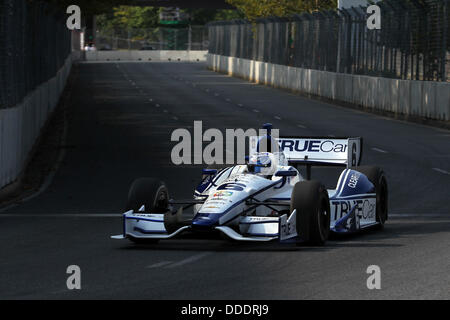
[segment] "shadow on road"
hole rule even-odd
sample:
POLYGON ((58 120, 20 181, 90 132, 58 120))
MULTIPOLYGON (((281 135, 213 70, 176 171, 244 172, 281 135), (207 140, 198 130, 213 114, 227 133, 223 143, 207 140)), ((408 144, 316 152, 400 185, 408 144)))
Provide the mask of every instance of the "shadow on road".
POLYGON ((201 236, 197 239, 192 235, 188 235, 181 238, 160 241, 158 244, 137 244, 130 243, 118 249, 123 250, 141 250, 164 251, 173 251, 184 250, 188 251, 245 252, 300 252, 324 252, 344 247, 349 248, 389 248, 405 246, 403 239, 412 237, 425 236, 442 232, 447 232, 450 228, 450 221, 395 221, 394 223, 386 225, 383 230, 371 229, 359 233, 344 235, 339 235, 333 234, 325 246, 321 247, 310 246, 306 244, 297 245, 294 243, 279 243, 275 241, 263 243, 248 243, 232 241, 228 241, 217 236, 201 236))

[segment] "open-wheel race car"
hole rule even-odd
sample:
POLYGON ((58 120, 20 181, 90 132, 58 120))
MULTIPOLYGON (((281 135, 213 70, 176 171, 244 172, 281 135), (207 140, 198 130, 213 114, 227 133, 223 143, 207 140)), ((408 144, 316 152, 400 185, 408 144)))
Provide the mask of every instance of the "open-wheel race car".
POLYGON ((253 147, 246 164, 214 169, 204 169, 202 180, 194 191, 193 199, 182 201, 175 201, 170 198, 168 189, 164 182, 154 178, 142 178, 135 180, 130 189, 128 197, 127 210, 123 215, 123 235, 113 236, 114 239, 128 239, 135 242, 156 242, 162 239, 169 239, 185 233, 219 232, 231 239, 241 241, 272 241, 306 243, 313 245, 323 245, 331 233, 353 233, 370 227, 383 226, 388 217, 388 191, 386 177, 380 168, 372 166, 360 166, 362 150, 362 138, 320 138, 315 137, 279 138, 270 137, 270 129, 268 135, 261 137, 251 137, 253 147), (327 190, 321 182, 311 179, 311 169, 315 166, 345 166, 338 180, 335 188, 327 190), (263 152, 258 147, 262 139, 266 139, 274 146, 263 152), (306 177, 297 170, 298 166, 306 166, 306 177))

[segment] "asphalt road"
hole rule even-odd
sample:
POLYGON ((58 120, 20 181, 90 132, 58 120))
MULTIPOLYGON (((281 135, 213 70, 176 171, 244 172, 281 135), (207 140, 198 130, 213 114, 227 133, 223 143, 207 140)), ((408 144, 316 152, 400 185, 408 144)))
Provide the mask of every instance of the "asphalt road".
MULTIPOLYGON (((137 299, 369 299, 450 298, 450 135, 450 131, 395 120, 306 98, 284 91, 254 84, 209 71, 203 63, 87 63, 78 65, 70 104, 64 160, 48 188, 36 197, 0 212, 0 299, 132 298, 137 299), (377 164, 385 170, 389 185, 391 218, 383 231, 330 240, 324 248, 285 246, 275 244, 236 244, 217 239, 182 239, 163 241, 157 245, 135 246, 126 241, 114 241, 108 236, 121 233, 120 214, 124 207, 129 186, 136 177, 157 176, 167 183, 173 198, 188 198, 201 173, 198 166, 175 166, 171 164, 171 132, 179 127, 191 129, 195 120, 203 120, 203 128, 259 128, 264 122, 272 122, 282 135, 360 136, 364 138, 363 164, 377 164), (82 290, 69 291, 66 286, 66 267, 77 264, 82 269, 82 290), (379 265, 382 275, 382 290, 367 290, 368 265, 379 265)), ((340 173, 333 170, 317 170, 317 176, 331 187, 340 173)))

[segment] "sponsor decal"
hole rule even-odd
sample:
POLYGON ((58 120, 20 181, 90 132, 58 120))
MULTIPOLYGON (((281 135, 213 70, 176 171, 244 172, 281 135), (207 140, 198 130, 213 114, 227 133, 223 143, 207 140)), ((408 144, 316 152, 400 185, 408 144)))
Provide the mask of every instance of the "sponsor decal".
POLYGON ((354 172, 351 176, 349 180, 348 187, 352 188, 356 188, 356 186, 361 175, 360 173, 354 172))
POLYGON ((285 152, 316 152, 331 153, 329 152, 338 153, 347 153, 347 144, 339 143, 335 141, 329 140, 318 140, 296 139, 279 139, 280 149, 285 152))
POLYGON ((227 203, 228 202, 223 199, 224 198, 219 198, 217 199, 207 200, 206 204, 211 205, 223 205, 227 203))
POLYGON ((375 198, 371 199, 347 200, 331 201, 331 216, 335 221, 340 219, 347 214, 356 206, 355 211, 355 216, 366 220, 371 218, 371 220, 375 219, 376 211, 376 199, 375 198))
POLYGON ((219 197, 229 197, 233 195, 233 192, 227 191, 220 191, 213 194, 213 196, 214 198, 219 197))

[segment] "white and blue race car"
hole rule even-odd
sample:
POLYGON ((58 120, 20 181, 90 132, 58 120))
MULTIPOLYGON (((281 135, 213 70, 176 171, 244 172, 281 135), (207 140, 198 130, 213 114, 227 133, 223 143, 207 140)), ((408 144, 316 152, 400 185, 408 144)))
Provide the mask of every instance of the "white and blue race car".
POLYGON ((219 232, 231 239, 241 241, 272 241, 306 243, 313 245, 323 245, 331 233, 351 233, 375 226, 382 227, 388 217, 388 191, 386 177, 380 168, 371 166, 360 166, 362 145, 362 138, 317 138, 313 137, 277 138, 267 137, 252 137, 251 145, 257 145, 261 138, 269 139, 275 143, 274 152, 260 152, 257 146, 250 154, 247 164, 215 169, 204 169, 202 181, 195 190, 193 199, 186 201, 175 201, 170 199, 167 186, 156 178, 142 178, 135 180, 129 191, 127 209, 123 216, 123 235, 113 236, 114 239, 128 239, 136 243, 151 242, 172 238, 184 233, 219 232), (327 190, 321 182, 311 179, 311 170, 312 166, 346 166, 340 175, 335 188, 327 190), (306 166, 306 178, 297 169, 299 165, 306 166))

